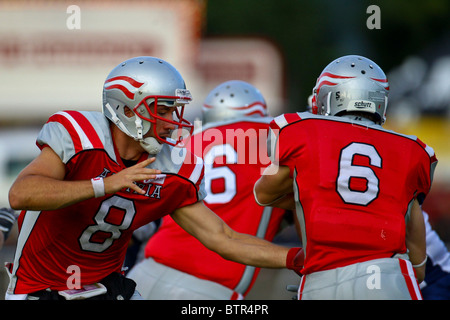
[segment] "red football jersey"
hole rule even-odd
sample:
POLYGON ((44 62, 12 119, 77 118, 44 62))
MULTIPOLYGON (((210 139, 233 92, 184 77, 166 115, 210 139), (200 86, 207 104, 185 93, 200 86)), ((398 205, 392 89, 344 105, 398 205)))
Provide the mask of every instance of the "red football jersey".
POLYGON ((415 137, 402 135, 385 129, 370 122, 354 121, 346 118, 317 116, 309 113, 295 113, 278 116, 270 125, 276 142, 271 157, 281 165, 289 166, 291 174, 294 179, 294 192, 297 204, 297 213, 302 229, 302 240, 305 248, 305 264, 302 274, 340 267, 362 261, 393 256, 394 254, 406 252, 405 239, 405 221, 408 217, 409 207, 416 196, 421 202, 430 189, 434 168, 437 162, 433 149, 427 146, 415 137))
MULTIPOLYGON (((268 207, 264 208, 256 204, 253 194, 254 183, 259 179, 264 168, 270 164, 270 160, 267 155, 267 140, 270 119, 266 118, 258 119, 236 120, 204 126, 200 132, 195 132, 189 142, 188 148, 197 155, 203 157, 205 169, 205 188, 208 193, 204 203, 236 231, 254 235, 271 241, 277 232, 284 214, 284 210, 268 207)), ((244 295, 248 292, 257 276, 259 269, 226 260, 206 248, 196 239, 188 234, 173 221, 169 216, 165 216, 160 228, 150 239, 145 250, 146 256, 151 257, 157 262, 201 278, 216 282, 244 295)))
MULTIPOLYGON (((48 288, 56 290, 64 290, 79 275, 80 286, 97 282, 113 272, 120 272, 131 236, 134 230, 179 208, 202 200, 205 194, 203 183, 203 161, 185 149, 175 148, 165 144, 157 159, 150 167, 161 169, 162 173, 155 179, 139 182, 140 187, 146 191, 145 195, 140 195, 129 189, 124 189, 115 194, 87 200, 58 210, 35 212, 30 211, 22 212, 19 221, 20 231, 14 264, 12 281, 8 290, 9 294, 22 294, 48 288)), ((60 156, 66 167, 66 181, 87 180, 96 177, 107 177, 125 168, 115 147, 109 126, 109 122, 100 112, 82 112, 68 111, 58 113, 50 117, 38 136, 37 143, 40 148, 50 147, 60 156)), ((150 156, 145 153, 139 161, 146 159, 150 156)))

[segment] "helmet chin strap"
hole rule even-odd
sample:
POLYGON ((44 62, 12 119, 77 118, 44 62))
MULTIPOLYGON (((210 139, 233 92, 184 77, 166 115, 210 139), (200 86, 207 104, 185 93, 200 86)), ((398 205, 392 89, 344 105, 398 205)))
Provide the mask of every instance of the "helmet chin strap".
POLYGON ((153 137, 147 137, 147 138, 139 140, 141 146, 144 150, 150 154, 158 154, 162 149, 163 145, 157 141, 158 140, 153 137))
POLYGON ((136 124, 137 134, 137 139, 144 150, 150 154, 157 154, 162 150, 163 144, 159 143, 157 139, 153 137, 149 137, 145 138, 143 136, 143 127, 142 120, 137 116, 136 115, 135 126, 136 124))
POLYGON ((117 115, 113 109, 109 104, 110 103, 106 103, 105 106, 107 108, 111 115, 111 119, 115 125, 119 127, 122 131, 126 133, 127 135, 132 137, 131 133, 129 131, 124 125, 121 120, 117 117, 117 115))
POLYGON ((113 122, 124 132, 129 136, 140 142, 141 147, 150 154, 158 154, 162 149, 163 145, 157 141, 154 137, 143 138, 143 130, 142 121, 137 115, 135 123, 137 131, 137 137, 133 137, 133 136, 120 120, 111 106, 107 102, 105 106, 107 108, 111 115, 113 122))

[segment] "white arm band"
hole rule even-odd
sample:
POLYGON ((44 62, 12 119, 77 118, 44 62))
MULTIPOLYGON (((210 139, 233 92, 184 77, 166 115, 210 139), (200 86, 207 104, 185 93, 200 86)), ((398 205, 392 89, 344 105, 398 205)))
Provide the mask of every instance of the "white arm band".
POLYGON ((94 191, 95 198, 101 197, 105 195, 105 191, 103 178, 99 177, 91 179, 92 186, 94 191))
POLYGON ((255 186, 254 185, 253 191, 254 197, 257 204, 261 206, 269 206, 278 201, 286 196, 286 194, 281 195, 281 196, 274 200, 268 203, 264 204, 259 202, 257 198, 255 190, 255 186))
POLYGON ((425 265, 427 261, 427 257, 428 259, 427 255, 424 260, 419 264, 415 265, 411 265, 415 268, 419 268, 425 265))

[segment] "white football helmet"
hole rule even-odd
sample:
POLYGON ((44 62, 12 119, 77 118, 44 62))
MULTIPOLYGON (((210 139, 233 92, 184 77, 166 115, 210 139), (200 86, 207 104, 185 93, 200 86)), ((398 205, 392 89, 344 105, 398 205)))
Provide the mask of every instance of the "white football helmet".
POLYGON ((386 76, 382 69, 375 63, 369 59, 361 56, 353 55, 349 55, 337 59, 331 62, 322 72, 318 78, 313 91, 312 104, 312 112, 317 114, 328 115, 335 115, 339 116, 342 112, 351 111, 367 112, 375 115, 377 123, 384 124, 386 117, 386 112, 388 100, 389 84, 386 76))
POLYGON ((244 81, 236 80, 231 80, 223 83, 214 88, 207 96, 204 102, 202 110, 203 118, 203 123, 213 122, 221 120, 225 120, 246 117, 262 117, 267 116, 267 109, 265 99, 258 89, 257 89, 252 85, 244 81))
POLYGON ((183 117, 185 105, 189 103, 192 99, 190 92, 186 88, 184 80, 178 71, 170 63, 154 57, 144 56, 130 59, 123 62, 114 68, 106 78, 103 89, 103 114, 129 136, 140 142, 142 147, 148 152, 152 154, 158 153, 162 147, 162 142, 175 146, 181 142, 186 134, 186 129, 190 135, 193 130, 193 125, 183 117), (174 139, 165 139, 157 133, 155 124, 157 119, 171 123, 176 126, 174 139), (157 115, 157 105, 164 105, 170 107, 176 106, 176 117, 171 121, 157 115), (125 114, 125 106, 134 111, 134 116, 128 118, 125 114), (143 138, 152 129, 154 137, 143 138))

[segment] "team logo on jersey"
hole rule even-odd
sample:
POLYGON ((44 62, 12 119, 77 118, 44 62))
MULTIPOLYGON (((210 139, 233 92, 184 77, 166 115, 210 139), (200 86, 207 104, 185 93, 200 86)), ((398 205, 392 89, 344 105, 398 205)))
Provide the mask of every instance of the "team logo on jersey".
POLYGON ((105 84, 104 89, 106 90, 117 89, 123 92, 125 96, 129 99, 134 100, 136 92, 138 91, 138 89, 144 85, 144 82, 141 82, 137 81, 130 77, 124 76, 117 76, 119 77, 114 77, 105 81, 105 84))

